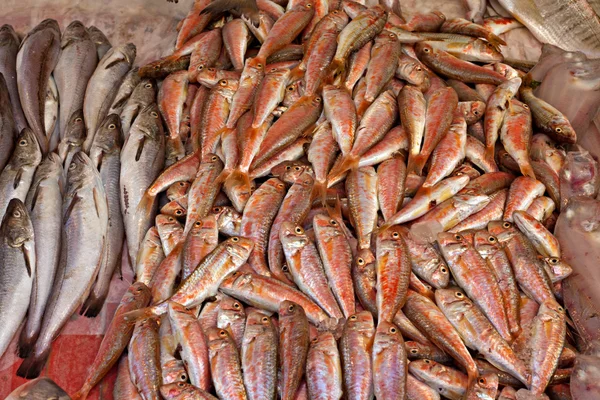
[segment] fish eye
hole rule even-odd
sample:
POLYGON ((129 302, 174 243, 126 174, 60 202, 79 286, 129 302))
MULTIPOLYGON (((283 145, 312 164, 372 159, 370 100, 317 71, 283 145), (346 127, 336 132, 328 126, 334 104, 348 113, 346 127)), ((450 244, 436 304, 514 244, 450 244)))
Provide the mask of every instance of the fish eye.
POLYGON ((295 229, 295 233, 298 234, 302 234, 304 232, 302 228, 300 227, 296 227, 295 229))
POLYGON ((283 265, 282 266, 282 271, 284 272, 288 272, 289 270, 288 266, 285 264, 283 265))
POLYGON ((416 349, 412 349, 409 351, 413 354, 417 354, 418 352, 418 350, 416 349))
POLYGON ((115 124, 111 124, 107 127, 111 130, 112 130, 116 129, 116 125, 115 124))
POLYGON ((152 84, 151 83, 147 83, 145 86, 145 88, 151 88, 152 86, 152 84))
POLYGON ((225 79, 222 80, 219 82, 221 86, 226 86, 227 84, 227 80, 223 80, 225 79))
POLYGON ((429 359, 425 359, 424 361, 426 364, 430 364, 431 363, 429 359))
POLYGON ((213 156, 211 159, 211 161, 217 161, 218 159, 218 157, 217 156, 213 156))
POLYGON ((488 242, 492 243, 496 242, 496 238, 493 236, 489 236, 488 238, 488 242))
POLYGON ((214 207, 213 210, 214 213, 219 213, 221 210, 221 208, 219 207, 214 207))
POLYGON ((313 343, 317 343, 318 342, 318 338, 316 337, 312 339, 311 342, 313 343))
POLYGON ((426 47, 423 49, 423 52, 428 53, 430 52, 430 49, 426 47))
POLYGON ((178 209, 178 210, 175 211, 176 216, 177 215, 181 215, 182 213, 182 211, 178 209))
POLYGON ((336 10, 332 11, 332 14, 338 14, 338 12, 339 11, 336 10))
POLYGON ((24 139, 23 139, 19 141, 19 145, 22 146, 23 146, 27 145, 27 141, 24 139))
POLYGON ((448 270, 444 267, 441 267, 440 270, 442 273, 446 273, 447 271, 448 270))
POLYGON ((283 183, 279 183, 277 186, 277 187, 282 188, 285 186, 283 183))
POLYGON ((233 305, 233 307, 236 309, 238 309, 242 306, 238 303, 236 301, 233 305))
POLYGON ((397 36, 393 33, 390 33, 389 36, 390 37, 394 37, 397 36))
POLYGON ((357 261, 358 265, 362 265, 361 266, 365 264, 365 260, 362 258, 358 258, 357 261))
POLYGON ((461 292, 456 292, 455 295, 457 298, 463 298, 463 293, 461 292))
POLYGON ((153 111, 150 113, 152 117, 157 118, 158 118, 158 114, 154 111, 153 111))
POLYGON ((75 120, 75 122, 82 122, 83 119, 81 117, 77 117, 75 120))
POLYGON ((233 249, 234 248, 230 245, 229 245, 227 246, 226 247, 227 251, 231 252, 233 249))
POLYGON ((174 220, 174 218, 173 217, 169 217, 168 220, 169 222, 173 222, 174 220))
POLYGON ((295 166, 294 169, 296 171, 300 171, 301 169, 301 167, 297 166, 295 166))
POLYGON ((553 258, 555 257, 551 258, 548 260, 550 264, 557 264, 559 262, 558 258, 553 258))
POLYGON ((154 69, 158 69, 157 70, 160 68, 160 65, 156 65, 155 64, 154 69))
POLYGON ((422 71, 422 68, 419 66, 417 66, 416 69, 419 73, 420 72, 422 71))
POLYGON ((289 313, 290 312, 293 312, 295 308, 295 307, 294 305, 290 305, 288 308, 289 313))
POLYGON ((479 115, 479 111, 477 110, 476 109, 473 113, 475 114, 473 115, 479 115))
POLYGON ((556 127, 555 130, 556 133, 560 133, 562 132, 562 128, 558 127, 556 127))
POLYGON ((237 237, 233 237, 231 238, 232 242, 233 242, 235 243, 239 241, 239 238, 237 237))
POLYGON ((481 377, 480 377, 478 381, 479 383, 483 385, 487 383, 486 382, 485 378, 481 377))
POLYGON ((197 227, 201 227, 202 226, 202 222, 200 221, 196 221, 194 225, 197 227))
POLYGON ((205 67, 203 65, 199 65, 197 68, 198 71, 200 71, 205 67))
POLYGON ((335 220, 331 219, 330 222, 331 225, 336 226, 337 224, 337 222, 335 220))
POLYGON ((277 70, 277 68, 273 68, 269 71, 272 72, 276 72, 277 70))
POLYGON ((356 315, 352 315, 349 319, 354 321, 355 319, 356 321, 357 317, 356 315))
POLYGON ((400 237, 398 236, 400 236, 398 232, 393 232, 392 237, 396 239, 400 237))
POLYGON ((457 234, 453 237, 457 240, 462 240, 462 236, 458 234, 457 234))
POLYGON ((322 101, 321 97, 316 97, 315 100, 318 104, 319 103, 322 101))
POLYGON ((180 187, 184 187, 185 185, 185 183, 184 182, 180 182, 179 185, 180 187))
POLYGON ((74 170, 76 168, 76 164, 74 162, 70 162, 72 163, 69 165, 69 170, 74 170))
POLYGON ((267 321, 268 323, 269 319, 267 316, 263 316, 265 317, 262 317, 261 321, 266 323, 267 321))
POLYGON ((288 170, 292 169, 291 168, 291 166, 290 165, 286 165, 285 169, 288 170))
POLYGON ((293 92, 294 91, 294 87, 293 86, 289 86, 287 89, 288 91, 293 92))
POLYGON ((561 312, 564 311, 563 307, 560 306, 556 309, 559 309, 557 310, 561 312))
POLYGON ((306 8, 310 8, 308 9, 312 8, 312 4, 308 4, 307 3, 306 8))
MULTIPOLYGON (((185 383, 184 382, 180 382, 176 385, 180 388, 184 388, 185 387, 185 383)), ((181 379, 183 380, 187 380, 187 376, 184 378, 186 379, 181 379)), ((182 375, 182 377, 185 376, 185 375, 182 375)))
POLYGON ((513 225, 510 222, 506 221, 503 223, 503 227, 506 229, 510 228, 513 225))
POLYGON ((223 337, 225 337, 227 334, 225 330, 221 330, 220 332, 219 330, 219 335, 223 337))
POLYGON ((398 330, 394 327, 391 327, 389 330, 390 333, 395 334, 397 331, 398 330))
POLYGON ((13 215, 13 217, 17 218, 21 217, 21 212, 19 211, 14 211, 12 215, 13 215))
POLYGON ((529 109, 529 106, 526 104, 521 105, 524 107, 522 108, 529 109))

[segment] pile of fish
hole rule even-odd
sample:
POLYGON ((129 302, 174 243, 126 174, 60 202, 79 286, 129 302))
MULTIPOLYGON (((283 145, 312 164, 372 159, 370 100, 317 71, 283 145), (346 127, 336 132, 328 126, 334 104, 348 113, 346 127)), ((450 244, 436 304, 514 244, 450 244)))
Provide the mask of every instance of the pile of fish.
POLYGON ((21 377, 34 378, 41 373, 56 337, 74 312, 93 318, 101 311, 122 254, 135 271, 135 280, 121 300, 100 347, 83 387, 71 397, 82 400, 118 363, 115 399, 473 399, 528 399, 569 398, 569 381, 579 346, 562 302, 562 281, 572 273, 551 230, 572 196, 596 197, 600 183, 596 161, 576 143, 577 134, 564 114, 537 96, 532 63, 503 58, 501 33, 522 25, 507 17, 482 18, 483 11, 471 10, 469 19, 448 19, 438 11, 403 18, 398 0, 368 6, 354 1, 282 0, 198 0, 180 26, 173 54, 135 69, 135 45, 112 47, 102 33, 75 20, 61 33, 56 21, 44 20, 21 41, 9 25, 0 28, 0 216, 0 320, 0 355, 17 336, 21 377))

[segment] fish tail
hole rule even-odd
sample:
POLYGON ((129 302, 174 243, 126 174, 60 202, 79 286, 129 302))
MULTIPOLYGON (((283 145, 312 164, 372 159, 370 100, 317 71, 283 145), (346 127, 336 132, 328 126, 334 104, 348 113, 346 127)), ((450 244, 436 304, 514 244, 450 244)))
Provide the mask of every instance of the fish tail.
POLYGON ((17 376, 28 379, 33 379, 38 377, 46 363, 48 357, 50 353, 50 348, 46 349, 40 355, 34 354, 23 360, 17 371, 17 376))
POLYGON ((349 156, 344 157, 341 161, 336 168, 331 171, 328 177, 328 181, 332 181, 336 178, 340 176, 346 172, 350 170, 358 168, 359 158, 351 155, 347 155, 349 156))
POLYGON ((484 159, 490 162, 494 162, 495 160, 495 143, 490 143, 488 146, 487 144, 485 150, 484 155, 484 159))
POLYGON ((312 198, 315 199, 320 199, 322 205, 325 206, 327 205, 327 187, 326 182, 315 182, 314 186, 313 187, 312 198))
POLYGON ((88 318, 95 318, 101 311, 105 302, 108 293, 103 293, 99 296, 92 292, 86 300, 80 310, 80 315, 83 315, 88 318))
POLYGON ((330 65, 327 74, 328 80, 335 81, 339 79, 340 81, 344 81, 346 77, 346 66, 344 60, 334 59, 330 65))
POLYGON ((413 173, 420 176, 422 175, 422 171, 427 160, 422 154, 418 154, 412 159, 412 163, 411 163, 409 158, 409 163, 410 167, 407 168, 407 174, 412 172, 413 173))
POLYGON ((136 211, 136 213, 142 213, 147 216, 152 214, 153 210, 156 205, 156 196, 154 196, 150 194, 146 191, 143 195, 138 204, 136 211))
POLYGON ((156 310, 157 306, 156 304, 155 306, 147 307, 140 309, 128 312, 123 314, 123 319, 126 321, 133 321, 133 322, 153 317, 159 315, 156 310))
POLYGON ((468 380, 467 388, 472 388, 473 386, 476 382, 479 377, 479 372, 476 366, 474 369, 471 369, 467 368, 468 380))
POLYGON ((17 353, 18 357, 24 359, 28 357, 32 353, 38 335, 37 331, 35 335, 29 335, 27 327, 25 325, 21 332, 17 346, 17 353))
POLYGON ((520 166, 521 173, 525 176, 532 177, 530 178, 536 179, 536 177, 533 169, 530 163, 528 162, 526 162, 526 163, 520 166))
POLYGON ((218 178, 217 177, 217 182, 222 183, 230 187, 238 186, 239 185, 243 185, 243 187, 250 187, 251 183, 250 177, 249 177, 248 173, 242 171, 238 169, 234 170, 234 171, 226 173, 225 178, 221 181, 219 180, 221 176, 226 172, 224 170, 218 178))
POLYGON ((300 68, 300 64, 291 70, 291 72, 288 81, 290 83, 292 83, 301 79, 304 77, 305 71, 300 68))

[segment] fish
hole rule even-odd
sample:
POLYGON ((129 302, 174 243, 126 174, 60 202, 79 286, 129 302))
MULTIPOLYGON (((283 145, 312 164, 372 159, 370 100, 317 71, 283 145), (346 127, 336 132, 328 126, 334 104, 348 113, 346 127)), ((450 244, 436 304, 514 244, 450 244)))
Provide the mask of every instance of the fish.
POLYGON ((214 250, 218 244, 218 235, 219 233, 217 220, 214 215, 210 214, 200 220, 196 221, 184 240, 181 257, 182 279, 187 279, 194 271, 204 258, 214 250))
POLYGON ((17 34, 14 30, 12 26, 8 24, 4 24, 0 29, 0 73, 3 77, 10 101, 10 105, 14 119, 15 127, 14 127, 16 135, 28 126, 22 107, 17 84, 17 69, 16 71, 17 56, 20 44, 20 40, 17 34))
POLYGON ((242 342, 241 355, 241 363, 243 374, 244 383, 249 400, 268 399, 275 399, 277 390, 278 346, 279 337, 278 339, 277 331, 268 315, 258 310, 253 310, 248 313, 242 342))
MULTIPOLYGON (((481 24, 483 15, 485 11, 485 1, 474 0, 479 4, 479 10, 471 10, 467 16, 467 19, 457 18, 449 19, 444 22, 440 28, 440 32, 462 34, 470 36, 483 38, 491 45, 496 48, 498 48, 502 45, 506 45, 506 42, 491 31, 481 24), (475 11, 475 18, 473 15, 473 11, 475 11), (468 18, 470 13, 472 17, 468 18), (474 20, 478 18, 478 22, 474 20)), ((473 2, 467 0, 468 4, 473 2)))
POLYGON ((58 145, 59 139, 59 132, 57 122, 59 116, 58 91, 55 80, 51 74, 48 83, 44 107, 44 130, 48 139, 49 150, 54 151, 58 145))
MULTIPOLYGON (((131 127, 137 117, 144 108, 155 101, 157 90, 157 84, 151 79, 140 79, 140 80, 133 89, 130 95, 126 100, 120 112, 119 111, 122 131, 122 139, 125 140, 128 136, 131 127)), ((124 79, 122 86, 125 84, 128 74, 124 79)))
POLYGON ((16 130, 15 122, 12 111, 9 96, 9 92, 7 87, 5 78, 0 74, 0 155, 0 168, 4 169, 12 154, 14 147, 14 142, 16 130))
POLYGON ((49 153, 38 167, 34 176, 32 186, 29 191, 25 203, 30 216, 36 243, 35 250, 35 261, 41 265, 35 268, 35 282, 31 292, 31 296, 28 317, 19 337, 18 354, 22 357, 26 357, 31 351, 39 334, 45 309, 51 294, 52 286, 59 262, 60 257, 62 222, 62 200, 65 189, 63 170, 60 159, 55 153, 49 153))
POLYGON ((106 248, 106 253, 103 257, 102 265, 96 282, 88 298, 82 307, 83 315, 90 317, 97 316, 102 308, 109 291, 110 283, 114 272, 121 259, 121 254, 124 238, 124 228, 120 202, 120 173, 121 165, 120 156, 121 144, 120 139, 121 135, 118 115, 110 113, 99 127, 90 151, 90 157, 94 165, 99 171, 107 198, 109 215, 106 248))
POLYGON ((152 280, 154 274, 158 267, 165 257, 161 241, 155 226, 152 226, 146 233, 140 245, 134 272, 136 281, 142 282, 148 286, 152 280))
POLYGON ((158 332, 159 328, 156 317, 137 322, 133 331, 133 335, 128 347, 128 357, 130 376, 133 383, 144 400, 149 400, 160 399, 160 388, 162 381, 160 362, 159 336, 158 332))
POLYGON ((406 352, 403 339, 399 329, 390 322, 379 321, 373 341, 373 354, 372 358, 373 378, 374 393, 377 398, 392 398, 394 397, 405 398, 407 389, 407 376, 408 372, 406 352))
POLYGON ((190 382, 196 387, 203 390, 210 390, 212 386, 210 371, 209 354, 206 335, 194 313, 177 303, 173 302, 169 302, 167 311, 170 324, 175 336, 176 340, 181 346, 180 354, 186 368, 190 382))
POLYGON ((60 29, 56 20, 50 19, 45 19, 28 33, 21 44, 16 58, 17 80, 20 102, 28 124, 38 141, 42 153, 46 154, 49 147, 49 138, 44 126, 45 102, 50 76, 58 61, 60 50, 60 29))
POLYGON ((412 375, 424 382, 429 386, 433 388, 437 388, 437 392, 448 399, 459 400, 465 398, 467 389, 470 385, 467 376, 463 373, 455 369, 425 358, 424 360, 417 360, 409 362, 409 370, 412 375))
POLYGON ((84 150, 89 152, 97 129, 106 116, 118 91, 120 85, 134 63, 136 55, 136 48, 134 44, 129 43, 121 46, 111 48, 99 62, 86 87, 83 105, 84 119, 86 125, 87 135, 83 145, 84 150))
POLYGON ((96 68, 98 61, 96 46, 82 22, 76 20, 70 23, 65 30, 61 39, 61 52, 53 72, 53 76, 57 87, 60 100, 59 119, 60 135, 62 139, 65 135, 68 121, 76 110, 83 109, 85 93, 88 82, 96 68))
POLYGON ((207 333, 211 374, 217 395, 221 398, 236 399, 246 399, 247 396, 243 381, 240 358, 234 342, 226 330, 214 327, 209 329, 207 333))
POLYGON ((345 392, 349 397, 356 398, 373 398, 374 394, 373 377, 373 365, 371 356, 375 334, 375 328, 372 314, 366 310, 353 315, 346 321, 340 341, 339 345, 343 371, 344 386, 345 392))
POLYGON ((305 370, 309 344, 309 326, 306 314, 301 306, 288 300, 283 300, 279 307, 279 350, 282 374, 281 379, 281 399, 293 399, 300 383, 301 378, 305 370))
POLYGON ((415 378, 411 373, 407 373, 407 391, 406 395, 409 400, 415 400, 419 399, 430 400, 437 400, 441 398, 437 391, 426 384, 415 378))
POLYGON ((32 352, 21 364, 18 371, 19 376, 33 378, 38 376, 48 357, 51 349, 51 344, 69 318, 83 303, 89 293, 100 268, 106 250, 108 226, 108 207, 107 198, 100 175, 87 155, 82 152, 77 152, 69 166, 67 178, 67 189, 63 199, 63 228, 61 244, 61 257, 50 299, 46 307, 40 333, 32 352))
POLYGON ((0 225, 0 257, 2 268, 2 283, 5 288, 0 296, 1 314, 5 322, 0 339, 0 354, 4 354, 6 350, 26 315, 30 300, 37 268, 35 244, 35 234, 31 219, 26 207, 20 199, 14 198, 9 203, 0 225))
POLYGON ((112 47, 111 43, 102 31, 97 27, 93 25, 87 28, 89 34, 96 47, 97 53, 97 59, 101 60, 104 56, 112 47))
POLYGON ((82 150, 82 146, 86 136, 85 125, 83 119, 83 110, 81 109, 74 112, 69 119, 65 132, 65 136, 61 138, 56 151, 62 161, 63 168, 67 169, 70 164, 74 154, 82 150))
MULTIPOLYGON (((499 85, 488 99, 484 117, 484 122, 486 151, 485 156, 488 160, 494 159, 495 149, 495 145, 498 138, 500 129, 504 120, 508 109, 511 105, 511 100, 516 94, 521 84, 521 78, 514 78, 499 85)), ((528 142, 524 136, 523 142, 528 142)), ((510 128, 506 127, 504 129, 508 130, 510 128)), ((526 130, 527 126, 522 129, 526 130)))
POLYGON ((306 369, 306 380, 309 396, 316 398, 324 398, 341 399, 343 392, 342 383, 343 381, 342 376, 341 359, 336 340, 331 332, 321 332, 316 337, 311 340, 307 356, 306 369))
POLYGON ((154 216, 156 204, 152 201, 149 207, 140 207, 140 203, 146 190, 158 176, 163 166, 165 154, 165 136, 157 105, 153 102, 143 109, 130 130, 129 136, 123 144, 121 151, 120 192, 121 206, 130 262, 135 265, 138 251, 143 236, 150 227, 154 216))
POLYGON ((416 167, 415 163, 419 157, 421 151, 421 147, 424 135, 427 118, 426 117, 427 103, 421 91, 410 85, 406 85, 399 94, 398 99, 398 107, 400 114, 400 120, 404 129, 408 134, 410 139, 410 143, 407 169, 407 173, 414 172, 416 167))
POLYGON ((219 309, 217 313, 217 327, 221 329, 226 329, 230 334, 235 343, 239 351, 241 349, 244 330, 245 328, 246 314, 243 305, 237 300, 230 298, 224 298, 219 305, 219 309))
POLYGON ((105 333, 96 356, 91 366, 90 371, 83 385, 72 397, 75 399, 85 399, 89 393, 103 378, 118 361, 122 353, 127 346, 133 334, 134 326, 131 322, 123 320, 122 315, 127 312, 147 306, 151 296, 149 288, 143 282, 136 282, 129 287, 123 296, 120 303, 110 324, 105 333))
POLYGON ((511 184, 509 190, 504 213, 503 220, 513 222, 513 212, 520 210, 525 210, 530 206, 534 199, 543 195, 545 191, 545 187, 544 184, 534 178, 531 178, 526 176, 522 176, 515 179, 511 184))
POLYGON ((25 397, 37 400, 52 398, 59 400, 66 400, 70 399, 67 393, 54 382, 54 381, 47 377, 41 377, 25 383, 18 387, 8 395, 6 399, 15 400, 25 397))

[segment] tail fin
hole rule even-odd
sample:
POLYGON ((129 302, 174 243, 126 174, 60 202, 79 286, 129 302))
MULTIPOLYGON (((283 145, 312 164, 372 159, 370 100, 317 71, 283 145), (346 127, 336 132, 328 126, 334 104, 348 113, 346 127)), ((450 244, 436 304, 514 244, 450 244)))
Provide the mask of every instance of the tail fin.
POLYGON ((236 168, 235 170, 227 174, 225 178, 221 182, 219 180, 225 171, 224 170, 217 179, 218 182, 223 183, 228 186, 238 185, 242 185, 246 187, 250 187, 251 183, 250 177, 249 177, 248 173, 242 171, 236 168))
POLYGON ((326 207, 327 205, 327 186, 326 182, 315 182, 313 189, 312 195, 312 199, 320 199, 322 205, 326 207))
POLYGON ((147 216, 152 214, 155 206, 156 201, 156 197, 151 195, 147 192, 145 192, 139 202, 136 210, 136 214, 138 213, 142 213, 147 216))
POLYGON ((346 66, 344 60, 334 59, 330 65, 326 75, 328 77, 324 80, 331 81, 338 81, 336 80, 344 81, 346 77, 346 66))
POLYGON ((527 161, 525 164, 521 165, 520 166, 521 173, 525 176, 532 177, 530 178, 536 179, 535 173, 531 164, 527 161))
POLYGON ((416 167, 415 162, 415 156, 413 156, 410 152, 408 155, 407 165, 406 174, 407 175, 411 173, 416 174, 415 171, 416 167))
POLYGON ((81 308, 80 315, 83 315, 88 318, 94 318, 99 315, 102 309, 108 294, 108 292, 102 294, 98 296, 92 291, 89 296, 86 300, 81 308))
MULTIPOLYGON (((122 315, 125 321, 129 321, 133 322, 153 317, 161 314, 157 312, 157 308, 160 308, 158 303, 157 305, 136 310, 128 312, 122 315)), ((168 304, 164 302, 160 304, 168 304)))
POLYGON ((25 359, 25 358, 29 357, 34 348, 39 332, 39 331, 34 334, 36 335, 28 335, 27 325, 25 325, 21 331, 17 347, 17 353, 18 357, 25 359))
POLYGON ((301 64, 298 65, 292 69, 290 75, 288 79, 288 85, 301 79, 304 77, 305 71, 300 68, 301 64))
POLYGON ((45 365, 50 353, 50 348, 47 348, 42 354, 38 355, 35 354, 23 360, 17 371, 17 376, 28 379, 32 379, 37 378, 40 374, 42 370, 45 365))
POLYGON ((411 170, 407 169, 407 173, 412 172, 417 175, 421 176, 422 174, 423 169, 427 161, 427 157, 426 159, 423 154, 418 154, 418 155, 414 157, 413 162, 411 166, 411 170))
POLYGON ((339 164, 329 173, 327 180, 330 181, 334 181, 346 172, 353 169, 358 168, 359 158, 349 154, 345 157, 343 157, 339 164))

